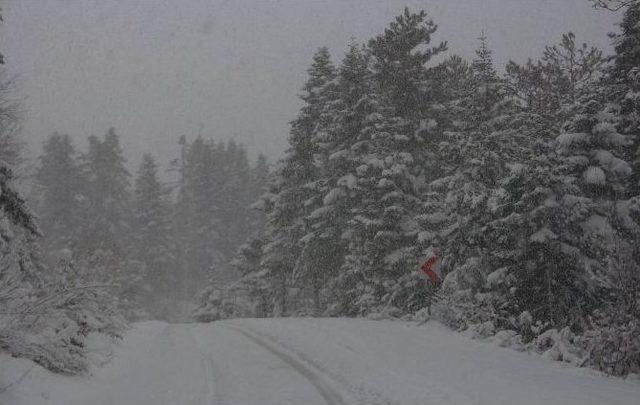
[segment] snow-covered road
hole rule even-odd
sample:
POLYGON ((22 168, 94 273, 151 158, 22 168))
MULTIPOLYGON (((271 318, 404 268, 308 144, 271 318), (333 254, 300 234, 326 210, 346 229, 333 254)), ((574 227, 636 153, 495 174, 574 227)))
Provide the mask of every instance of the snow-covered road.
POLYGON ((103 367, 94 367, 92 375, 72 378, 54 375, 38 367, 32 369, 29 362, 0 355, 0 387, 31 371, 21 381, 0 394, 0 405, 32 405, 49 404, 64 405, 149 404, 256 405, 277 404, 324 405, 361 404, 365 405, 438 404, 599 404, 623 404, 636 405, 640 403, 640 382, 606 378, 596 373, 547 361, 535 356, 496 347, 491 344, 470 340, 435 323, 419 326, 411 323, 370 321, 349 319, 266 319, 262 320, 235 320, 204 324, 171 325, 159 322, 136 323, 116 349, 113 359, 103 367))

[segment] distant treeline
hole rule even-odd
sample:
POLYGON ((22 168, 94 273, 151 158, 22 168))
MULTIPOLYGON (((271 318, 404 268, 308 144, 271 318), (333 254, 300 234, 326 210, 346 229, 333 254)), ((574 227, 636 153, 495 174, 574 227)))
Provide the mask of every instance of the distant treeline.
POLYGON ((68 250, 74 259, 91 272, 93 280, 117 285, 115 296, 130 318, 146 318, 175 319, 187 316, 202 285, 212 279, 230 280, 235 277, 228 262, 241 242, 260 227, 263 215, 249 207, 262 192, 268 171, 266 159, 261 155, 254 166, 249 163, 245 149, 231 140, 226 143, 197 138, 192 143, 181 137, 181 156, 175 161, 174 168, 178 173, 178 183, 170 187, 159 180, 158 167, 151 155, 145 154, 133 181, 126 167, 119 138, 114 129, 110 129, 103 138, 90 135, 88 151, 81 153, 76 152, 69 135, 54 133, 46 140, 35 177, 34 206, 44 238, 42 244, 44 251, 53 262, 62 250, 68 250))

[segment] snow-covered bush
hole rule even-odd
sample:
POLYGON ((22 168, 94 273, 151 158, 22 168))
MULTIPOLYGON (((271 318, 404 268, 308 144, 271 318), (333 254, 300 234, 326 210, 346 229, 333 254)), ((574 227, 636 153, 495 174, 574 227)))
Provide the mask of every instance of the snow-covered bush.
POLYGON ((109 292, 105 290, 105 286, 86 284, 73 268, 72 261, 62 260, 57 267, 41 279, 41 284, 37 287, 31 284, 23 284, 19 289, 24 295, 4 294, 4 307, 8 310, 2 317, 2 323, 0 327, 0 346, 14 355, 31 359, 52 371, 69 374, 73 374, 86 371, 88 366, 85 340, 92 334, 98 334, 113 338, 118 338, 127 325, 123 316, 117 311, 109 292))
POLYGON ((640 320, 634 319, 624 323, 619 323, 601 327, 591 332, 587 335, 590 348, 588 363, 592 366, 609 374, 624 376, 633 373, 640 374, 640 320))
POLYGON ((640 373, 640 271, 636 256, 640 250, 640 244, 635 246, 619 245, 615 251, 615 257, 611 259, 613 301, 602 309, 595 312, 593 319, 594 327, 585 334, 590 353, 589 360, 590 365, 609 374, 618 375, 627 375, 633 373, 640 373))
POLYGON ((532 343, 535 350, 549 360, 560 361, 577 365, 583 365, 585 361, 585 351, 580 337, 575 335, 567 326, 559 331, 556 329, 550 329, 539 335, 532 343))
POLYGON ((88 366, 86 359, 85 340, 90 333, 97 333, 115 337, 126 325, 123 319, 113 308, 107 295, 96 286, 84 284, 69 258, 63 258, 57 267, 49 268, 43 265, 37 243, 39 232, 24 202, 11 186, 11 172, 5 167, 1 167, 0 175, 0 350, 5 350, 15 356, 27 357, 53 371, 70 374, 78 373, 86 370, 88 366))
POLYGON ((216 287, 212 285, 203 290, 198 299, 199 304, 192 314, 193 319, 199 322, 211 322, 224 319, 261 316, 256 303, 249 299, 246 288, 237 282, 226 286, 220 287, 216 287))

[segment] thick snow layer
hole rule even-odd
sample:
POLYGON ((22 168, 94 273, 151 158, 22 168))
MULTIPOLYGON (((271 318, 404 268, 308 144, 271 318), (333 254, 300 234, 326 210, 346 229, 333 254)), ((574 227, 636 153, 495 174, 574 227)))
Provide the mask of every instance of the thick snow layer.
POLYGON ((582 224, 582 228, 585 233, 589 235, 597 235, 605 238, 606 241, 611 242, 615 232, 606 217, 598 215, 593 215, 586 219, 582 224))
POLYGON ((586 169, 583 174, 583 178, 585 183, 595 185, 606 185, 606 176, 603 170, 599 167, 591 166, 586 169))
POLYGON ((530 241, 533 242, 542 243, 546 243, 550 240, 554 240, 558 237, 552 231, 545 227, 536 232, 530 236, 530 241))
POLYGON ((96 367, 91 375, 71 378, 52 374, 27 361, 0 354, 0 389, 14 381, 18 381, 0 393, 0 401, 3 405, 168 404, 238 405, 267 404, 367 404, 415 404, 534 405, 553 404, 608 405, 637 404, 640 397, 640 382, 605 377, 593 371, 578 369, 531 355, 497 347, 493 344, 472 340, 432 322, 420 326, 414 323, 349 319, 248 319, 216 322, 209 324, 170 325, 158 322, 137 323, 117 347, 113 360, 103 367, 96 367))
POLYGON ((341 198, 345 196, 345 191, 340 188, 333 188, 325 195, 323 199, 323 203, 325 206, 330 205, 332 205, 341 198))
POLYGON ((572 146, 578 144, 586 143, 589 138, 589 135, 584 133, 563 133, 557 137, 557 141, 559 145, 563 147, 567 147, 572 146))
POLYGON ((504 282, 505 278, 508 274, 509 267, 503 267, 494 271, 488 275, 486 279, 486 283, 487 287, 490 287, 498 285, 504 282))
POLYGON ((617 174, 626 176, 631 174, 632 170, 630 165, 625 161, 614 156, 611 152, 604 150, 597 150, 594 154, 594 158, 601 166, 606 168, 610 171, 617 174))
POLYGON ((339 186, 346 187, 350 189, 352 189, 356 188, 357 184, 357 178, 352 174, 348 174, 344 176, 343 176, 339 179, 338 179, 337 183, 339 186))

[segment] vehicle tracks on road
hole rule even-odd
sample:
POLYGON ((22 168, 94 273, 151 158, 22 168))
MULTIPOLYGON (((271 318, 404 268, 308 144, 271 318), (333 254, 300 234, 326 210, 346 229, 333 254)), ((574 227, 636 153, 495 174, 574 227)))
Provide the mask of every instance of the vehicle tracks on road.
POLYGON ((312 384, 328 405, 346 405, 342 395, 335 390, 327 380, 328 378, 316 371, 306 364, 299 360, 293 355, 280 347, 248 330, 235 325, 230 325, 229 328, 241 334, 254 343, 274 355, 289 366, 296 372, 301 375, 312 384))
POLYGON ((212 357, 207 351, 203 349, 201 342, 197 339, 192 330, 189 330, 190 334, 200 354, 203 364, 203 368, 205 372, 205 376, 204 376, 206 387, 206 391, 205 395, 206 401, 206 405, 227 405, 222 387, 219 383, 221 380, 220 375, 220 371, 216 366, 212 357))

